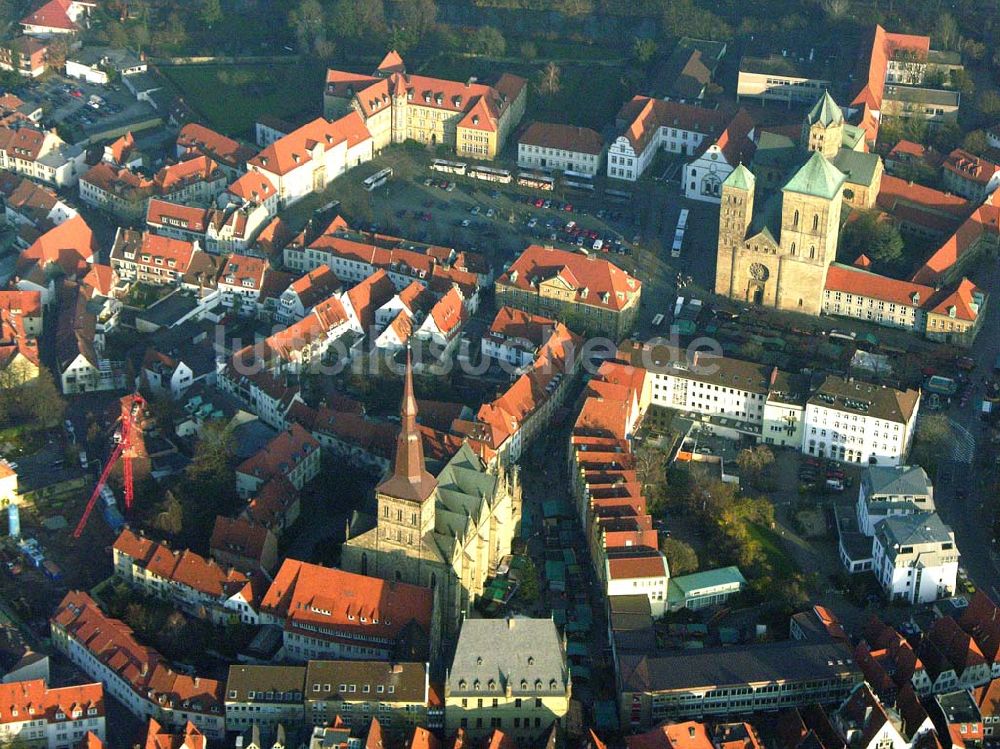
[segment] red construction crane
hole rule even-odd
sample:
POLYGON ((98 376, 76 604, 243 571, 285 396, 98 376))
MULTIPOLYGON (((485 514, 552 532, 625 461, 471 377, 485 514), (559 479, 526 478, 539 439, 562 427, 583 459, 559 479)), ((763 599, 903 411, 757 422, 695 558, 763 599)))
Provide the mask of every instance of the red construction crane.
POLYGON ((123 473, 126 511, 131 510, 134 494, 132 460, 135 455, 135 430, 139 427, 146 402, 139 393, 122 399, 122 413, 120 419, 120 437, 116 434, 117 445, 107 461, 97 484, 87 504, 83 514, 73 534, 74 538, 80 538, 99 496, 106 483, 112 469, 119 458, 123 458, 123 473))

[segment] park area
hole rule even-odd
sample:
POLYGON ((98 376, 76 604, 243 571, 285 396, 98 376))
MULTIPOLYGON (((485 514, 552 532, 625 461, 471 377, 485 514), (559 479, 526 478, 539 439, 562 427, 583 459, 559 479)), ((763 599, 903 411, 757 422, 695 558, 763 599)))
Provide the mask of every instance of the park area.
POLYGON ((159 71, 171 81, 189 105, 212 127, 228 135, 245 138, 251 137, 255 119, 262 115, 294 121, 321 114, 323 85, 326 67, 321 62, 313 60, 298 61, 290 58, 290 62, 228 65, 202 64, 162 66, 159 71))

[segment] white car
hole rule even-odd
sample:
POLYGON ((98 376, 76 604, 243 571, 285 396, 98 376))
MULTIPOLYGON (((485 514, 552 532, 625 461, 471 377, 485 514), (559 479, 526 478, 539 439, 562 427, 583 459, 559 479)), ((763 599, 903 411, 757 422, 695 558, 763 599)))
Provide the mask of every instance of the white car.
POLYGON ((595 251, 601 250, 604 244, 603 239, 598 239, 594 240, 592 248, 595 251))

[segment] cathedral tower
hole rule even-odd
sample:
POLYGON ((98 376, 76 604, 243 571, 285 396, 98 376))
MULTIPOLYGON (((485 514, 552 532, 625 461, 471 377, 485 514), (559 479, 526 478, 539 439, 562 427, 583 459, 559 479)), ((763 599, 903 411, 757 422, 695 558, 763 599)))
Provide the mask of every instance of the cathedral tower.
POLYGON ((741 163, 733 171, 723 183, 721 194, 715 292, 721 295, 733 296, 734 265, 746 238, 753 216, 755 184, 755 176, 741 163))
POLYGON ((802 146, 808 150, 818 152, 828 159, 833 159, 842 147, 844 135, 844 117, 842 111, 827 91, 821 97, 808 113, 803 124, 802 133, 802 146))

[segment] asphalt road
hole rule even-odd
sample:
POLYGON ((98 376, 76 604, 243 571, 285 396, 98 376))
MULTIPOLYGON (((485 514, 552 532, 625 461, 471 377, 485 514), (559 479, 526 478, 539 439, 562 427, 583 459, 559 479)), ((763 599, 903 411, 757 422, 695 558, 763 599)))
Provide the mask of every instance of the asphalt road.
POLYGON ((980 379, 992 376, 994 363, 1000 350, 1000 282, 996 258, 982 261, 975 281, 990 293, 991 298, 986 308, 986 316, 974 346, 968 353, 977 363, 971 374, 974 385, 965 407, 954 406, 945 413, 961 429, 956 429, 955 449, 951 460, 942 465, 935 486, 935 498, 938 514, 953 528, 961 555, 960 563, 974 584, 989 593, 995 601, 1000 601, 1000 588, 996 581, 1000 571, 994 551, 992 530, 996 498, 990 495, 987 469, 976 465, 976 460, 983 454, 989 428, 978 417, 984 388, 980 379), (967 439, 962 439, 962 430, 967 431, 976 441, 973 455, 968 455, 967 439))

